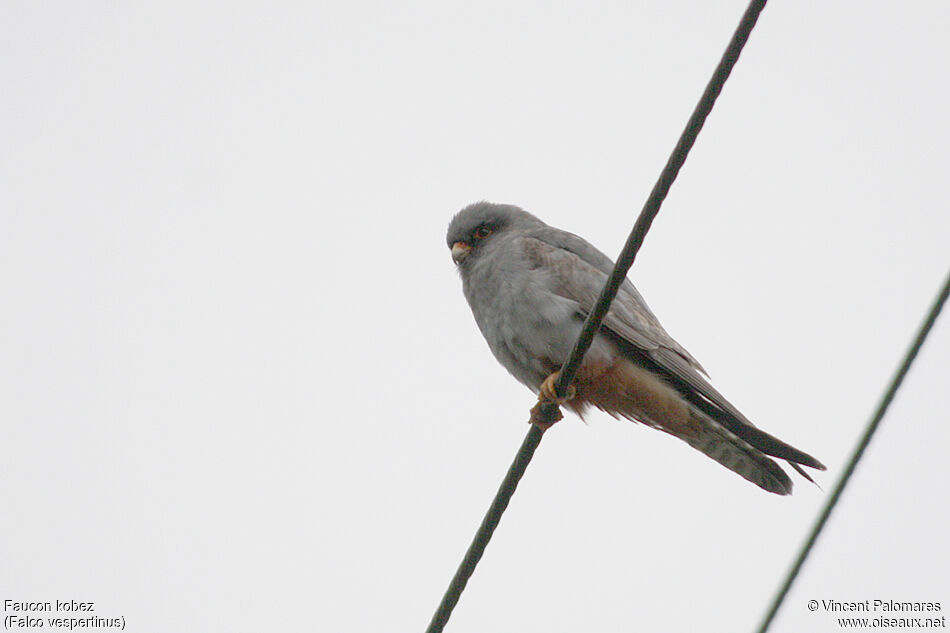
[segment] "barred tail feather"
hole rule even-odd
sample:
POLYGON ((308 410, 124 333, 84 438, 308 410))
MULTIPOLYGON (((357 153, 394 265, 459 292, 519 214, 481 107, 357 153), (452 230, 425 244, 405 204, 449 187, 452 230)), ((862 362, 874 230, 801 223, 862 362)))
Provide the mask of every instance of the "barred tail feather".
POLYGON ((691 416, 694 427, 700 429, 696 435, 681 438, 693 447, 749 481, 770 492, 782 495, 791 494, 793 483, 785 471, 774 461, 702 413, 691 411, 691 416))

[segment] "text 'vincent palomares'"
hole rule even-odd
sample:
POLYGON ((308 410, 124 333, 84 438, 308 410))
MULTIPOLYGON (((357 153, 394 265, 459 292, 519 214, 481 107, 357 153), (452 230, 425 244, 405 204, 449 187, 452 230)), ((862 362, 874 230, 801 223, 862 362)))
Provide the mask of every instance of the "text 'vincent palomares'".
POLYGON ((857 601, 846 601, 828 600, 822 599, 820 603, 824 611, 829 612, 938 612, 942 610, 941 602, 908 602, 880 599, 857 601))

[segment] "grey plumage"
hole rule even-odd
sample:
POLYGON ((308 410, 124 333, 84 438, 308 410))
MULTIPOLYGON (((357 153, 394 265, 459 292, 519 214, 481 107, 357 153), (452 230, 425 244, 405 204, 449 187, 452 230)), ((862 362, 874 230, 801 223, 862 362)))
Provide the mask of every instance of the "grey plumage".
MULTIPOLYGON (((481 202, 466 207, 451 220, 446 239, 463 282, 463 290, 478 325, 496 359, 516 378, 537 394, 543 381, 564 363, 613 266, 609 258, 579 236, 554 228, 516 206, 481 202)), ((675 436, 768 491, 788 495, 793 485, 787 475, 768 455, 786 460, 809 480, 798 464, 824 470, 821 462, 755 427, 706 380, 704 368, 666 332, 632 283, 625 279, 575 379, 577 397, 566 405, 582 416, 588 404, 659 429, 675 436)))

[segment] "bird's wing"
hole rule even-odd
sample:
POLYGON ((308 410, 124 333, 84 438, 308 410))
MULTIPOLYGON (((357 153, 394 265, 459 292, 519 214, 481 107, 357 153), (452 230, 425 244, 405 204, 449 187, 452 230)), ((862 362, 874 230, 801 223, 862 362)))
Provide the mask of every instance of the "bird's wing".
MULTIPOLYGON (((721 423, 736 435, 767 454, 823 470, 824 466, 817 460, 756 427, 704 378, 702 366, 665 331, 629 280, 624 280, 601 326, 641 361, 651 365, 662 374, 695 406, 721 423)), ((585 318, 593 308, 614 264, 603 254, 580 237, 550 228, 547 233, 525 238, 523 242, 527 259, 533 265, 545 268, 553 277, 552 291, 577 303, 579 313, 585 318)))
MULTIPOLYGON (((585 316, 592 310, 614 266, 612 261, 582 238, 549 227, 546 232, 524 240, 525 251, 531 264, 548 270, 555 275, 554 292, 577 303, 579 311, 585 316)), ((665 331, 640 294, 629 280, 625 278, 603 323, 604 327, 645 353, 666 351, 679 359, 684 373, 699 375, 706 372, 699 363, 665 331)))

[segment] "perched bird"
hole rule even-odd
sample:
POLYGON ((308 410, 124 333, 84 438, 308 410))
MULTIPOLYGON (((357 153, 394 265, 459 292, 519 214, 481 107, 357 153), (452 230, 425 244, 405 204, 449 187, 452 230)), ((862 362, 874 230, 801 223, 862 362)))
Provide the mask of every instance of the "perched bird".
POLYGON ((615 263, 579 236, 551 227, 533 215, 513 205, 479 202, 462 209, 450 222, 446 241, 463 282, 463 291, 481 331, 496 359, 517 379, 546 401, 557 401, 582 416, 590 404, 616 417, 634 420, 673 435, 763 489, 778 494, 791 494, 792 480, 770 456, 785 460, 799 473, 811 481, 801 466, 825 470, 819 461, 754 426, 707 381, 703 367, 665 331, 629 279, 625 279, 575 377, 569 399, 558 399, 552 388, 558 372, 568 356, 615 263))

